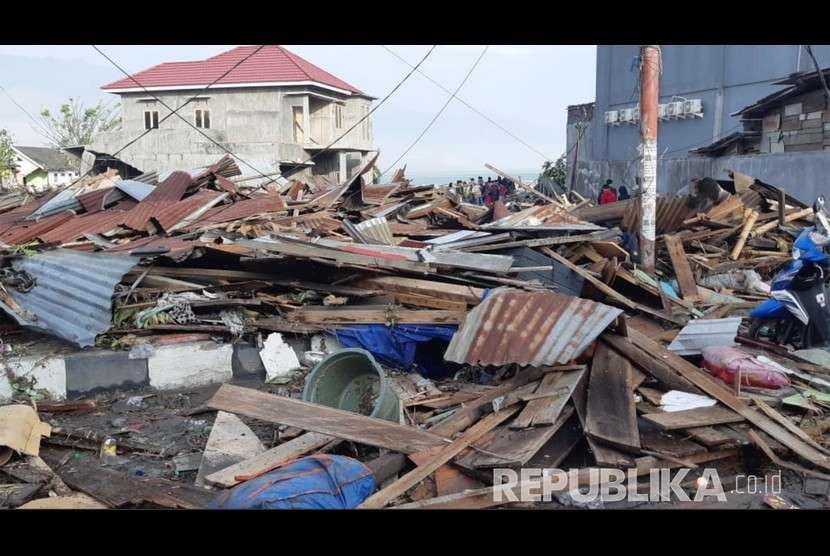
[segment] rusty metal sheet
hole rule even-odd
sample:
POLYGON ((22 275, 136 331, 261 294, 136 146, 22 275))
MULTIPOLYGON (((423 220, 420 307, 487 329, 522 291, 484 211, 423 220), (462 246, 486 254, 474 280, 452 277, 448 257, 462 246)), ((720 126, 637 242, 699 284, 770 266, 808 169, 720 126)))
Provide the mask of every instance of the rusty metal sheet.
POLYGON ((135 240, 107 249, 106 252, 116 255, 123 255, 150 256, 160 254, 177 262, 188 258, 195 249, 208 245, 197 240, 185 240, 180 237, 168 237, 150 236, 152 237, 142 238, 135 240))
POLYGON ((120 222, 124 217, 124 213, 119 211, 102 211, 97 213, 89 215, 75 217, 60 226, 40 235, 38 238, 47 243, 57 242, 58 243, 65 243, 82 238, 85 233, 98 234, 110 231, 118 226, 120 222))
POLYGON ((6 212, 0 215, 0 224, 17 222, 23 220, 41 206, 56 196, 60 192, 56 190, 49 193, 38 198, 36 198, 16 208, 6 212))
POLYGON ((111 192, 115 190, 115 187, 108 187, 95 190, 76 196, 77 201, 81 203, 87 214, 91 214, 103 210, 103 204, 104 200, 111 192))
POLYGON ((375 205, 381 205, 385 203, 387 199, 405 185, 404 183, 400 182, 398 183, 394 183, 374 185, 363 185, 361 192, 361 197, 364 204, 375 205))
POLYGON ((240 201, 227 206, 216 207, 218 210, 207 213, 201 218, 197 220, 196 224, 214 224, 239 220, 265 213, 278 212, 287 210, 287 205, 282 197, 277 194, 268 194, 266 195, 259 195, 246 200, 240 201))
POLYGON ((229 195, 226 193, 222 193, 210 190, 202 190, 187 198, 172 204, 169 204, 156 213, 152 215, 152 219, 156 221, 161 228, 167 231, 170 231, 187 218, 195 214, 201 209, 207 210, 229 195))
MULTIPOLYGON (((656 203, 656 230, 657 234, 672 233, 678 230, 686 219, 694 216, 694 209, 687 207, 687 196, 658 196, 656 203)), ((641 208, 640 203, 632 203, 627 206, 620 228, 624 231, 636 230, 640 228, 641 214, 641 208)))
POLYGON ((538 229, 543 230, 583 230, 590 231, 604 229, 600 226, 583 221, 560 207, 550 204, 549 205, 535 206, 510 215, 491 223, 481 226, 482 229, 507 229, 530 230, 538 229))
POLYGON ((464 321, 452 338, 444 356, 447 361, 477 365, 499 365, 512 364, 541 366, 566 363, 582 354, 586 349, 623 310, 588 300, 547 291, 526 291, 510 288, 496 288, 482 302, 468 313, 464 321))
POLYGON ((25 221, 15 224, 0 236, 0 242, 9 245, 17 245, 24 244, 76 217, 71 211, 64 211, 64 212, 45 217, 36 222, 25 221))
POLYGON ((158 184, 149 195, 142 200, 142 203, 154 203, 159 201, 172 202, 181 200, 187 190, 192 184, 194 180, 189 173, 182 171, 174 171, 163 181, 158 184))

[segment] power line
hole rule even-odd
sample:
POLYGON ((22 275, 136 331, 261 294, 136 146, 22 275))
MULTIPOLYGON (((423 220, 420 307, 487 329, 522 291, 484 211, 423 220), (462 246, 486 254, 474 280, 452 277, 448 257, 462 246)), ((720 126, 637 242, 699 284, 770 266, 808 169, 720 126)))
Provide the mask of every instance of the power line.
POLYGON ((0 88, 14 105, 28 116, 34 123, 38 127, 34 130, 52 142, 56 142, 54 137, 48 131, 30 112, 13 98, 6 88, 0 85, 0 88))
MULTIPOLYGON (((159 123, 163 122, 199 96, 203 94, 211 87, 231 73, 235 69, 244 62, 261 50, 266 45, 262 45, 255 50, 250 54, 242 59, 216 79, 191 97, 174 111, 164 116, 159 123)), ((113 159, 119 154, 136 142, 157 128, 152 127, 143 132, 116 151, 110 155, 113 159)), ((87 176, 95 169, 94 163, 87 171, 66 187, 70 188, 87 176)), ((103 55, 93 44, 92 46, 103 55)), ((131 76, 130 76, 133 81, 138 82, 131 76)))
POLYGON ((381 175, 381 176, 385 174, 404 158, 409 151, 419 142, 441 115, 456 95, 467 81, 486 53, 489 48, 488 44, 481 53, 456 89, 447 100, 438 112, 428 124, 421 133, 398 158, 395 162, 388 167, 381 175))
MULTIPOLYGON (((171 112, 161 121, 175 115, 193 129, 228 154, 233 156, 264 178, 268 179, 260 170, 252 165, 220 143, 215 140, 179 113, 177 112, 205 91, 204 90, 191 98, 181 106, 174 110, 165 102, 156 96, 124 69, 95 45, 90 45, 94 49, 147 93, 171 112)), ((261 50, 266 45, 262 45, 253 52, 238 62, 226 72, 207 87, 205 90, 223 78, 245 61, 261 50)), ((124 147, 119 152, 123 151, 127 147, 145 135, 154 128, 151 128, 124 147)))
MULTIPOLYGON (((311 156, 310 158, 299 164, 306 164, 325 152, 347 135, 359 125, 366 120, 396 92, 424 62, 431 54, 438 45, 433 45, 427 53, 421 59, 416 66, 413 66, 411 71, 405 75, 403 79, 378 103, 366 114, 351 127, 320 151, 311 156)), ((283 177, 283 173, 277 177, 283 177)))
MULTIPOLYGON (((535 148, 479 110, 460 97, 456 96, 455 99, 496 127, 527 148, 542 157, 546 161, 551 159, 539 150, 535 148)), ((448 94, 452 94, 450 90, 419 69, 419 73, 435 85, 444 91, 448 94)), ((380 46, 400 60, 411 67, 413 67, 412 64, 385 45, 380 46)))
MULTIPOLYGON (((271 178, 216 141, 176 112, 185 105, 183 105, 175 111, 148 90, 133 77, 99 49, 93 45, 94 49, 98 52, 160 103, 172 112, 163 119, 175 115, 206 138, 229 154, 235 157, 252 169, 263 178, 268 180, 264 185, 274 182, 279 178, 285 176, 286 172, 282 172, 275 178, 271 178)), ((381 101, 351 127, 323 149, 304 161, 298 164, 302 165, 307 164, 329 150, 335 144, 367 119, 397 91, 429 56, 438 45, 433 45, 413 70, 408 73, 381 101)), ((236 64, 222 76, 208 86, 208 88, 220 80, 247 59, 264 47, 264 44, 250 55, 236 64)), ((117 152, 120 152, 153 129, 147 131, 117 152)), ((204 92, 204 90, 187 101, 189 102, 204 92)))

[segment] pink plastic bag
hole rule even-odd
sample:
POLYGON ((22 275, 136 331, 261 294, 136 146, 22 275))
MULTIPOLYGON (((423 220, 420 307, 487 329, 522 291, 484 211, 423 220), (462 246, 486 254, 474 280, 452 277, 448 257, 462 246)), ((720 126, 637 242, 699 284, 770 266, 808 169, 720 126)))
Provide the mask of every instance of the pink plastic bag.
POLYGON ((752 355, 737 348, 720 346, 721 347, 710 347, 702 349, 704 360, 704 367, 712 374, 728 384, 735 384, 735 374, 740 370, 741 377, 740 381, 741 385, 773 389, 778 389, 791 384, 786 375, 777 369, 758 360, 752 355))

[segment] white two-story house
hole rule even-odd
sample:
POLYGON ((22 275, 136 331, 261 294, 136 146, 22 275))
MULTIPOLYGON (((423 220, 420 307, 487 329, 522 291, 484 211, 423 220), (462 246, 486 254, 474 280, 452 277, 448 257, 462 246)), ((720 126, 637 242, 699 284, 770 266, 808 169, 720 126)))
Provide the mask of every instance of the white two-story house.
POLYGON ((121 97, 121 130, 97 134, 87 149, 99 155, 111 155, 143 133, 148 132, 116 157, 144 172, 194 168, 215 162, 226 152, 204 136, 208 136, 238 156, 238 164, 244 175, 270 174, 284 172, 294 175, 324 175, 337 180, 345 179, 374 149, 371 117, 364 121, 326 152, 309 162, 305 162, 346 131, 370 111, 373 97, 278 45, 266 45, 246 60, 259 46, 238 47, 205 60, 163 63, 106 85, 102 89, 121 97), (199 95, 178 112, 190 125, 169 111, 164 104, 174 109, 185 103, 195 95, 199 95), (230 72, 204 92, 200 92, 229 70, 230 72))

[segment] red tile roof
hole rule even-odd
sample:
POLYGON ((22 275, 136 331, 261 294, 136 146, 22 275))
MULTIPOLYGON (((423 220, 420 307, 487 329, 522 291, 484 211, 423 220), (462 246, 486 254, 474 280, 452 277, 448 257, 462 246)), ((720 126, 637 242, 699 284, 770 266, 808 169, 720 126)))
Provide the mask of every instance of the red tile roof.
MULTIPOLYGON (((217 82, 216 86, 237 84, 310 81, 362 95, 360 90, 278 45, 268 45, 235 68, 227 75, 217 82)), ((166 87, 207 86, 233 67, 237 63, 256 50, 259 45, 238 47, 205 60, 163 63, 137 73, 131 76, 145 87, 166 87)), ((124 78, 103 86, 102 90, 121 89, 141 89, 132 78, 124 78)))

